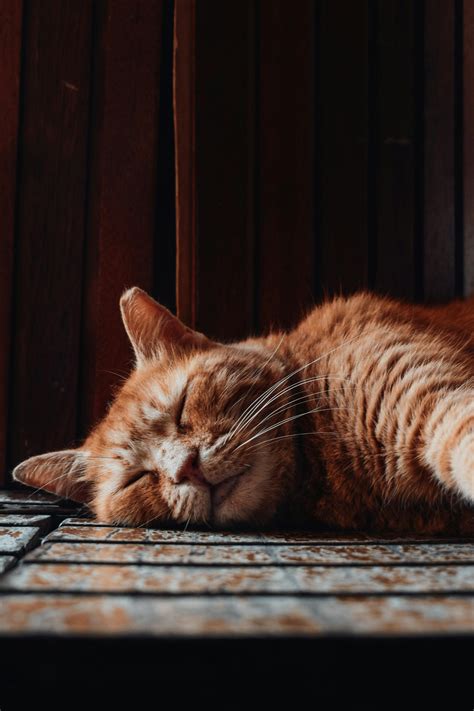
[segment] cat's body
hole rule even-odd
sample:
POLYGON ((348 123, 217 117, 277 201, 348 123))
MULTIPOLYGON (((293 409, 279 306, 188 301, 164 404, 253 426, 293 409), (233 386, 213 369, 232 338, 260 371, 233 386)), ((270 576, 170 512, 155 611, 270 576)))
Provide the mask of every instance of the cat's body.
POLYGON ((87 501, 100 519, 118 524, 143 525, 152 521, 207 524, 219 527, 234 525, 318 525, 349 529, 425 532, 474 533, 474 304, 462 301, 440 308, 414 307, 367 293, 334 300, 314 309, 294 331, 228 345, 215 344, 185 326, 136 288, 122 297, 122 316, 136 354, 137 367, 119 393, 105 419, 93 431, 80 450, 35 457, 17 467, 14 474, 20 481, 87 501))
POLYGON ((315 359, 319 359, 303 371, 305 378, 322 377, 301 387, 316 394, 323 409, 310 415, 310 422, 296 421, 297 430, 322 432, 319 438, 301 436, 304 479, 312 480, 310 501, 296 497, 296 520, 306 508, 307 520, 323 522, 327 525, 366 530, 409 530, 421 532, 474 530, 474 510, 467 502, 474 502, 474 437, 470 467, 456 478, 447 459, 456 434, 457 421, 463 426, 458 438, 469 428, 474 429, 474 303, 460 302, 438 308, 415 307, 363 292, 348 299, 336 299, 316 309, 288 336, 287 346, 296 368, 315 359), (449 411, 447 432, 443 427, 443 415, 449 411))

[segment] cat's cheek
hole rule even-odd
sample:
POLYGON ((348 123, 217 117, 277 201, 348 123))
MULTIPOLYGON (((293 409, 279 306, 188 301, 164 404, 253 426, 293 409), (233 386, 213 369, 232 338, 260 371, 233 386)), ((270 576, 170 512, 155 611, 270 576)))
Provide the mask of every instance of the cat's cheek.
POLYGON ((144 478, 125 488, 101 487, 96 496, 92 506, 98 520, 114 525, 133 526, 143 525, 143 523, 159 520, 168 520, 172 517, 170 510, 162 496, 158 485, 154 482, 144 478))
POLYGON ((224 501, 214 508, 213 515, 213 522, 221 527, 235 524, 244 523, 251 525, 263 525, 271 521, 276 511, 277 493, 275 489, 268 484, 268 480, 265 473, 257 471, 254 475, 241 481, 224 501))
POLYGON ((91 507, 97 519, 105 523, 114 523, 115 508, 113 505, 113 498, 118 489, 118 485, 110 482, 103 482, 97 489, 95 497, 91 504, 91 507))

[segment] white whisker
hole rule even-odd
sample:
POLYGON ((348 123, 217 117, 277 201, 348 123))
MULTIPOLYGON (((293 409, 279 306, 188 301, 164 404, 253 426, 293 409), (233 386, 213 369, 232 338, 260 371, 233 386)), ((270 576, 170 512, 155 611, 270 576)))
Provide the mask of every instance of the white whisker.
MULTIPOLYGON (((253 428, 249 430, 248 434, 254 431, 262 424, 273 417, 277 414, 288 409, 290 407, 302 402, 313 399, 324 400, 323 396, 333 392, 339 391, 343 388, 335 388, 321 391, 314 393, 307 393, 285 403, 259 421, 253 428)), ((239 432, 243 431, 253 421, 254 416, 247 424, 239 430, 239 432)), ((274 400, 278 396, 274 396, 267 404, 274 400)))
POLYGON ((279 349, 284 339, 286 334, 283 334, 277 346, 271 354, 263 364, 256 372, 253 377, 255 381, 247 390, 244 395, 237 400, 231 407, 231 409, 235 408, 238 404, 248 396, 256 386, 258 378, 265 368, 270 362, 274 357, 279 349))
POLYGON ((250 424, 261 411, 274 401, 292 390, 313 382, 324 380, 343 380, 353 384, 351 380, 342 376, 315 376, 304 379, 285 388, 281 391, 264 401, 258 409, 245 419, 238 429, 233 432, 232 436, 235 436, 243 430, 250 424))
POLYGON ((344 407, 317 408, 303 412, 285 419, 271 426, 266 428, 258 433, 254 435, 247 440, 236 447, 234 451, 236 451, 253 440, 269 431, 273 430, 282 425, 312 413, 319 412, 339 410, 346 409, 352 409, 354 408, 342 406, 344 407))
POLYGON ((333 353, 348 345, 359 338, 365 335, 369 335, 371 331, 367 332, 364 331, 345 341, 341 344, 319 356, 315 359, 301 366, 282 378, 269 388, 258 398, 246 408, 229 432, 226 442, 231 438, 242 420, 246 415, 251 413, 256 408, 282 384, 303 370, 327 357, 333 353))

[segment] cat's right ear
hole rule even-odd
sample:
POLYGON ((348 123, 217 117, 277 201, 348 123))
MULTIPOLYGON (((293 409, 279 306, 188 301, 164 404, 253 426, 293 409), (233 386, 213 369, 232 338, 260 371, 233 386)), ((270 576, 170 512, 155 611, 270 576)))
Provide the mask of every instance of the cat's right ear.
POLYGON ((137 365, 144 365, 147 361, 159 359, 163 353, 170 349, 210 348, 213 343, 202 334, 187 327, 167 309, 154 300, 145 292, 136 286, 124 292, 120 301, 120 306, 123 322, 134 351, 137 365))

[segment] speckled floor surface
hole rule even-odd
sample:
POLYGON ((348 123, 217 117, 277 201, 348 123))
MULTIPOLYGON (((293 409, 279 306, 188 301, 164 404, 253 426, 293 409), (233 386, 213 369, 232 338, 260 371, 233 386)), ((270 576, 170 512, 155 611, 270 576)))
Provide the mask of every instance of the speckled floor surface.
POLYGON ((1 492, 0 498, 0 636, 132 636, 193 638, 198 637, 307 637, 339 635, 385 636, 474 634, 474 540, 374 539, 364 535, 337 536, 306 533, 245 533, 113 528, 80 516, 75 508, 50 496, 23 492, 1 492))

